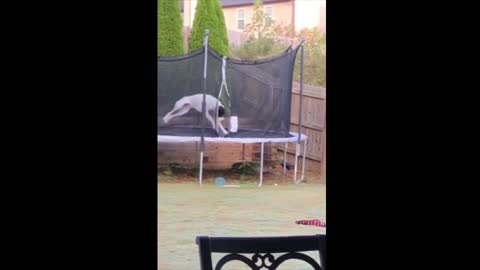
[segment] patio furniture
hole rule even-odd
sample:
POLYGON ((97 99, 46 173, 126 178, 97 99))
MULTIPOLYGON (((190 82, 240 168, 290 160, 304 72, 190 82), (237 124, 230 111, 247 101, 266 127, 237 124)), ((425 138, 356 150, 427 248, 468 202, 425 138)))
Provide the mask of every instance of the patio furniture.
POLYGON ((253 270, 258 270, 262 269, 275 270, 284 262, 291 259, 301 260, 310 265, 316 270, 326 270, 326 235, 312 235, 310 236, 291 236, 269 237, 216 237, 200 236, 196 238, 196 242, 199 247, 201 270, 221 270, 224 265, 232 261, 241 261, 253 270), (227 253, 227 255, 223 256, 214 267, 212 263, 211 253, 227 253), (308 251, 319 251, 320 264, 311 257, 301 252, 308 251), (272 253, 284 253, 278 254, 276 258, 272 253), (250 257, 241 254, 250 254, 250 257))

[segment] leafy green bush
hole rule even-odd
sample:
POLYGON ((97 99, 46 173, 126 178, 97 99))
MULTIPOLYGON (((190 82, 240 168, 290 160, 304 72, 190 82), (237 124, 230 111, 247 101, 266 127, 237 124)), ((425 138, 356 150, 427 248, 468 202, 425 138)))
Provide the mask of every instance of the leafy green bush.
POLYGON ((258 168, 258 164, 252 162, 248 162, 242 163, 244 162, 240 162, 232 165, 232 167, 231 171, 238 174, 245 175, 257 175, 259 171, 258 168))
MULTIPOLYGON (((298 33, 296 39, 301 40, 302 36, 305 40, 304 55, 304 83, 319 86, 326 87, 326 37, 325 33, 321 33, 316 27, 312 29, 304 29, 298 33)), ((294 80, 296 81, 300 81, 300 50, 295 63, 294 80)))
MULTIPOLYGON (((317 28, 309 29, 304 29, 299 32, 294 34, 291 26, 282 25, 275 22, 269 22, 263 11, 262 2, 257 0, 252 18, 252 22, 245 27, 244 33, 248 35, 248 40, 239 47, 232 46, 231 51, 233 57, 247 60, 253 60, 271 57, 277 55, 287 49, 290 44, 294 42, 297 44, 304 38, 305 39, 304 58, 304 83, 319 86, 326 87, 326 35, 317 28)), ((296 60, 294 74, 294 81, 300 81, 300 52, 296 60)))
POLYGON ((252 38, 247 40, 242 46, 238 47, 232 47, 231 51, 233 56, 240 59, 247 60, 253 60, 265 58, 276 55, 280 53, 286 49, 286 46, 279 44, 272 38, 267 37, 258 38, 254 39, 252 38))

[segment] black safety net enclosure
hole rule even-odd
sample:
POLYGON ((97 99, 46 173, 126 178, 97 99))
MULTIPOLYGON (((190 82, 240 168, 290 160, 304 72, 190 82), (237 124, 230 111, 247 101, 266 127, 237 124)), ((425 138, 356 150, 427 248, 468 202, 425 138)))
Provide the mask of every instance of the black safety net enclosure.
POLYGON ((204 80, 204 71, 206 75, 206 109, 207 113, 203 120, 204 125, 205 137, 258 138, 280 138, 291 137, 290 130, 290 122, 293 72, 294 64, 298 49, 289 47, 286 51, 275 57, 254 61, 248 61, 222 57, 210 48, 206 50, 202 48, 187 55, 175 57, 158 57, 158 135, 183 136, 201 136, 203 90, 204 80))

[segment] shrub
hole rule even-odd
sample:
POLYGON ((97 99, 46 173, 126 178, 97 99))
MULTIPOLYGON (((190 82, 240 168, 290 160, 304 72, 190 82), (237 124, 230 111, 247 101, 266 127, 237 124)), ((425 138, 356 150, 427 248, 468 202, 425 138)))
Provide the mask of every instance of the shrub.
MULTIPOLYGON (((275 22, 268 22, 266 17, 263 11, 262 2, 257 0, 252 18, 252 22, 245 27, 244 33, 248 35, 247 41, 239 47, 232 46, 232 57, 248 60, 253 60, 265 58, 277 55, 287 49, 290 44, 294 42, 298 44, 303 38, 305 39, 304 58, 304 83, 313 85, 326 87, 326 35, 316 28, 310 29, 304 29, 299 32, 294 34, 291 26, 282 25, 275 22)), ((298 53, 295 65, 294 74, 294 81, 300 81, 300 55, 298 53)))
MULTIPOLYGON (((320 32, 316 27, 312 29, 304 29, 296 36, 297 40, 301 40, 302 36, 305 40, 304 57, 304 83, 319 86, 326 87, 326 35, 320 32)), ((294 80, 299 81, 300 79, 300 51, 296 60, 294 75, 294 80)))

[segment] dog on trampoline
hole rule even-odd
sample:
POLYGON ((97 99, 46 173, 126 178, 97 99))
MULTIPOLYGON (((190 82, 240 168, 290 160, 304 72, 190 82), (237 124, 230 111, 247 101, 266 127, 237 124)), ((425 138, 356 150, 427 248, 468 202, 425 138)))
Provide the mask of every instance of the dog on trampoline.
MULTIPOLYGON (((183 115, 187 113, 191 109, 193 109, 200 113, 202 112, 202 108, 203 94, 194 94, 196 95, 186 96, 178 100, 175 104, 172 110, 163 117, 163 122, 168 123, 172 119, 183 115)), ((221 130, 224 135, 226 135, 229 133, 225 129, 221 123, 224 119, 225 112, 223 104, 216 98, 212 96, 207 94, 206 97, 206 117, 212 125, 215 130, 215 121, 212 117, 209 112, 215 112, 218 103, 218 120, 216 124, 221 130)))

